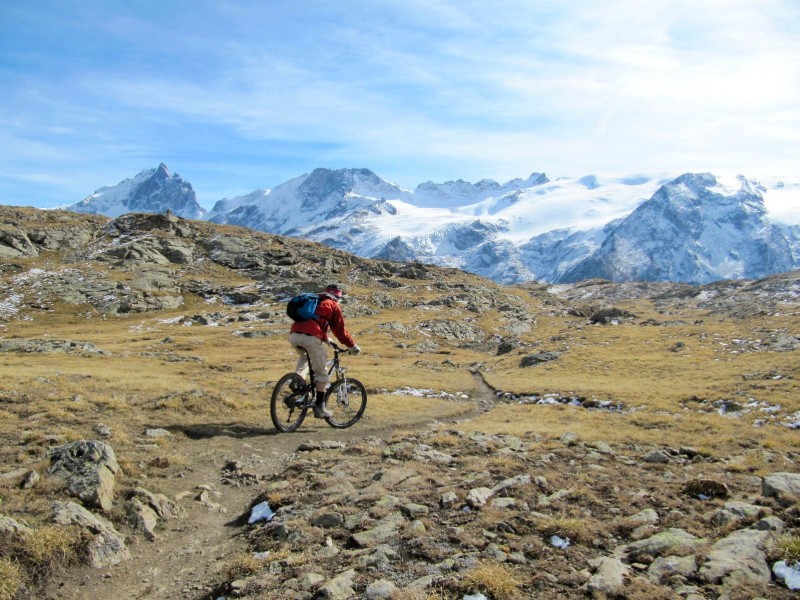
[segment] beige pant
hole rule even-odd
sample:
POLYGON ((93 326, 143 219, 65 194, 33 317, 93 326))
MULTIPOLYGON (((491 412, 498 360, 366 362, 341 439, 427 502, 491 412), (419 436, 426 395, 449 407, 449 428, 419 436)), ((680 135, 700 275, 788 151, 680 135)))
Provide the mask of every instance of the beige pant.
POLYGON ((318 389, 323 389, 330 379, 327 370, 327 353, 326 348, 327 344, 320 339, 314 336, 298 333, 290 333, 289 338, 289 342, 298 354, 298 359, 295 371, 299 374, 305 377, 308 370, 308 361, 310 358, 311 368, 314 374, 314 382, 318 389))

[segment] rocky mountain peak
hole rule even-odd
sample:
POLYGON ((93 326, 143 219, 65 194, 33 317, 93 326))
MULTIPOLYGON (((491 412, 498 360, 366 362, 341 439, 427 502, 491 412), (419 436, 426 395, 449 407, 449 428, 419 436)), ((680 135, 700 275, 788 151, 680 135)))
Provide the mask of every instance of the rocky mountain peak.
POLYGON ((722 185, 713 174, 684 174, 666 184, 609 232, 599 249, 568 272, 564 281, 577 281, 592 277, 600 277, 616 281, 680 281, 692 283, 707 283, 720 279, 749 277, 755 274, 777 273, 794 269, 791 240, 781 229, 767 220, 763 197, 746 182, 737 190, 722 185))
POLYGON ((160 213, 168 210, 182 217, 198 219, 203 218, 206 212, 199 204, 191 184, 176 173, 172 175, 165 163, 160 163, 157 168, 144 170, 132 178, 126 179, 114 186, 101 187, 88 197, 67 208, 72 211, 116 217, 128 212, 143 212, 160 213))
POLYGON ((382 198, 388 195, 394 197, 402 194, 400 188, 382 179, 370 170, 365 168, 332 170, 323 168, 318 168, 305 178, 298 188, 298 192, 302 197, 313 200, 326 199, 335 197, 340 198, 348 194, 353 194, 362 196, 382 198))

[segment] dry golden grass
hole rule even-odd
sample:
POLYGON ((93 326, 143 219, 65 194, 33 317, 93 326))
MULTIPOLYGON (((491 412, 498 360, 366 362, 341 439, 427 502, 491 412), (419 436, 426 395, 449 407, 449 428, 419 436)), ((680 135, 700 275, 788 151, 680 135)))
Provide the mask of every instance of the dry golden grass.
POLYGON ((494 600, 514 600, 522 597, 520 593, 521 582, 516 579, 514 572, 503 564, 491 562, 485 562, 464 574, 464 584, 477 591, 484 593, 494 600))
POLYGON ((230 559, 226 564, 226 576, 228 580, 233 580, 254 575, 263 570, 266 562, 255 558, 253 554, 249 553, 240 553, 230 559))
MULTIPOLYGON (((703 316, 702 322, 694 323, 695 315, 687 315, 683 320, 693 324, 681 326, 645 326, 634 323, 612 326, 588 326, 585 322, 555 317, 541 318, 529 341, 536 344, 535 351, 554 351, 563 353, 557 361, 520 369, 520 358, 531 351, 518 351, 490 359, 483 373, 491 387, 520 395, 540 395, 550 393, 621 403, 627 409, 620 413, 558 405, 506 404, 465 425, 465 429, 520 434, 532 432, 555 438, 569 431, 576 433, 583 442, 599 440, 614 444, 626 443, 688 445, 723 454, 745 443, 786 450, 791 447, 794 431, 775 424, 757 428, 754 423, 766 413, 756 410, 737 418, 716 414, 711 403, 728 399, 744 404, 752 400, 780 408, 787 416, 800 410, 800 374, 793 352, 743 351, 735 340, 761 338, 763 329, 796 331, 797 317, 760 318, 746 321, 703 316), (672 351, 678 341, 684 341, 684 346, 672 351), (770 377, 771 372, 783 375, 779 380, 770 377)), ((632 312, 647 315, 648 304, 643 300, 632 312)))
POLYGON ((535 519, 534 528, 541 534, 546 537, 555 536, 568 539, 572 542, 578 541, 583 542, 589 541, 596 534, 596 521, 586 518, 580 518, 560 516, 556 516, 551 518, 539 518, 535 519))
POLYGON ((779 538, 775 545, 775 554, 781 559, 786 561, 790 564, 800 562, 800 536, 794 535, 784 535, 779 538))
MULTIPOLYGON (((538 298, 515 292, 516 299, 526 298, 532 312, 541 311, 535 329, 520 338, 527 347, 499 357, 457 347, 459 343, 436 339, 439 353, 416 352, 415 345, 430 338, 416 327, 421 319, 439 318, 464 319, 462 308, 441 306, 409 309, 402 302, 437 299, 442 292, 417 283, 410 291, 392 292, 402 304, 347 322, 364 351, 361 356, 343 358, 350 374, 365 384, 370 394, 367 420, 402 424, 408 414, 428 414, 435 419, 451 419, 467 412, 469 406, 449 399, 391 393, 406 388, 475 397, 478 392, 469 368, 478 364, 487 382, 496 389, 519 394, 554 393, 622 403, 627 411, 614 413, 561 406, 501 405, 464 428, 518 434, 533 432, 552 438, 571 430, 584 441, 601 440, 611 443, 688 444, 707 450, 734 447, 743 438, 778 450, 791 444, 792 431, 774 425, 761 429, 751 426, 757 412, 737 420, 701 411, 700 401, 756 399, 782 408, 787 414, 800 410, 800 388, 793 353, 739 352, 734 340, 759 337, 759 330, 792 329, 797 317, 789 316, 742 321, 692 313, 680 315, 685 325, 659 326, 635 324, 647 318, 664 318, 646 300, 622 305, 639 316, 636 322, 615 326, 589 326, 585 320, 545 312, 538 298), (528 368, 518 367, 523 355, 544 349, 563 353, 557 361, 528 368), (784 373, 783 379, 743 378, 748 373, 784 373), (404 333, 381 326, 400 323, 407 329, 404 333), (677 341, 685 345, 673 352, 677 341)), ((111 356, 3 354, 0 358, 4 379, 0 390, 7 398, 1 409, 0 432, 27 428, 25 436, 42 439, 54 431, 67 440, 88 436, 90 424, 101 420, 113 429, 115 443, 128 444, 143 426, 199 425, 235 413, 243 425, 265 425, 265 409, 272 383, 294 366, 295 356, 285 340, 287 324, 222 321, 222 326, 182 325, 190 315, 219 310, 235 316, 236 310, 210 305, 189 295, 183 310, 105 319, 73 307, 37 314, 33 320, 9 323, 7 334, 15 337, 71 339, 92 342, 111 356), (267 337, 246 338, 236 334, 249 331, 267 332, 267 337)), ((216 264, 211 275, 238 285, 249 282, 216 264)), ((493 313, 476 318, 487 331, 497 330, 504 320, 493 313)), ((365 303, 373 291, 355 286, 351 293, 357 303, 365 303)), ((262 310, 281 312, 283 305, 265 305, 262 310)))
POLYGON ((13 600, 13 599, 24 583, 23 571, 16 562, 4 557, 0 557, 0 600, 13 600))
POLYGON ((9 578, 8 589, 18 589, 24 584, 35 585, 51 575, 55 571, 76 561, 85 541, 84 535, 78 528, 49 525, 43 525, 27 531, 16 533, 4 533, 0 538, 0 576, 3 570, 9 578))

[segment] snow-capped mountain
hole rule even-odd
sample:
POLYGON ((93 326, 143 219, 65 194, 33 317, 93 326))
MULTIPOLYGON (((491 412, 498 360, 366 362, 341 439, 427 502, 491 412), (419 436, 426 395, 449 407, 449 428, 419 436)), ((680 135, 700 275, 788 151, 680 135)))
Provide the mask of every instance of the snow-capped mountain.
MULTIPOLYGON (((592 176, 551 180, 541 173, 501 184, 487 179, 474 184, 462 181, 438 184, 428 181, 409 191, 384 180, 368 169, 318 169, 270 189, 257 190, 244 196, 220 200, 205 217, 214 222, 244 226, 263 231, 313 240, 367 257, 427 263, 461 268, 507 284, 525 281, 568 282, 597 277, 615 280, 667 280, 704 283, 724 278, 759 277, 800 267, 800 180, 767 180, 760 183, 741 177, 727 181, 710 174, 641 175, 619 178, 592 176)), ((126 206, 130 210, 146 210, 120 200, 112 206, 126 206)))
POLYGON ((149 212, 158 213, 170 210, 181 217, 193 219, 203 219, 207 212, 198 204, 196 195, 190 183, 182 179, 177 173, 171 175, 166 165, 162 163, 157 168, 143 171, 131 179, 127 179, 114 186, 101 187, 82 201, 66 208, 71 211, 116 217, 129 212, 149 212))
POLYGON ((610 230, 597 250, 561 274, 560 281, 578 281, 590 277, 600 277, 616 281, 642 280, 705 283, 719 279, 758 278, 764 275, 788 271, 798 266, 796 229, 793 233, 768 220, 767 212, 761 192, 764 187, 740 177, 737 186, 725 186, 711 174, 685 174, 659 189, 651 199, 643 203, 626 218, 610 230))
MULTIPOLYGON (((344 233, 344 229, 355 227, 376 216, 396 211, 385 199, 407 197, 407 193, 400 188, 383 180, 367 169, 345 169, 334 171, 316 168, 311 174, 295 178, 270 190, 258 190, 245 196, 218 201, 207 217, 213 222, 244 226, 263 231, 302 237, 319 241, 326 241, 333 225, 338 233, 344 233)), ((349 245, 340 240, 336 245, 344 247, 349 245)))

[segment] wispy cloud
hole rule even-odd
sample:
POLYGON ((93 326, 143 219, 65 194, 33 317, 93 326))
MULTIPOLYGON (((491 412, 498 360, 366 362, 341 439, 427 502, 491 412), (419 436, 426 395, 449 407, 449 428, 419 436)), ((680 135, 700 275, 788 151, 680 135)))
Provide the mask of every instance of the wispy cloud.
POLYGON ((2 8, 9 18, 0 21, 0 72, 3 157, 13 168, 0 175, 0 202, 12 201, 2 190, 19 172, 64 182, 70 172, 98 178, 90 184, 77 176, 69 194, 80 196, 163 161, 189 178, 207 204, 217 199, 203 194, 270 187, 317 166, 365 166, 407 187, 426 179, 511 179, 537 170, 556 175, 721 169, 795 175, 800 142, 800 10, 792 0, 661 0, 643 3, 630 0, 544 1, 405 0, 321 2, 228 2, 209 0, 168 3, 155 12, 150 2, 136 1, 115 7, 93 0, 67 10, 58 2, 2 8))

